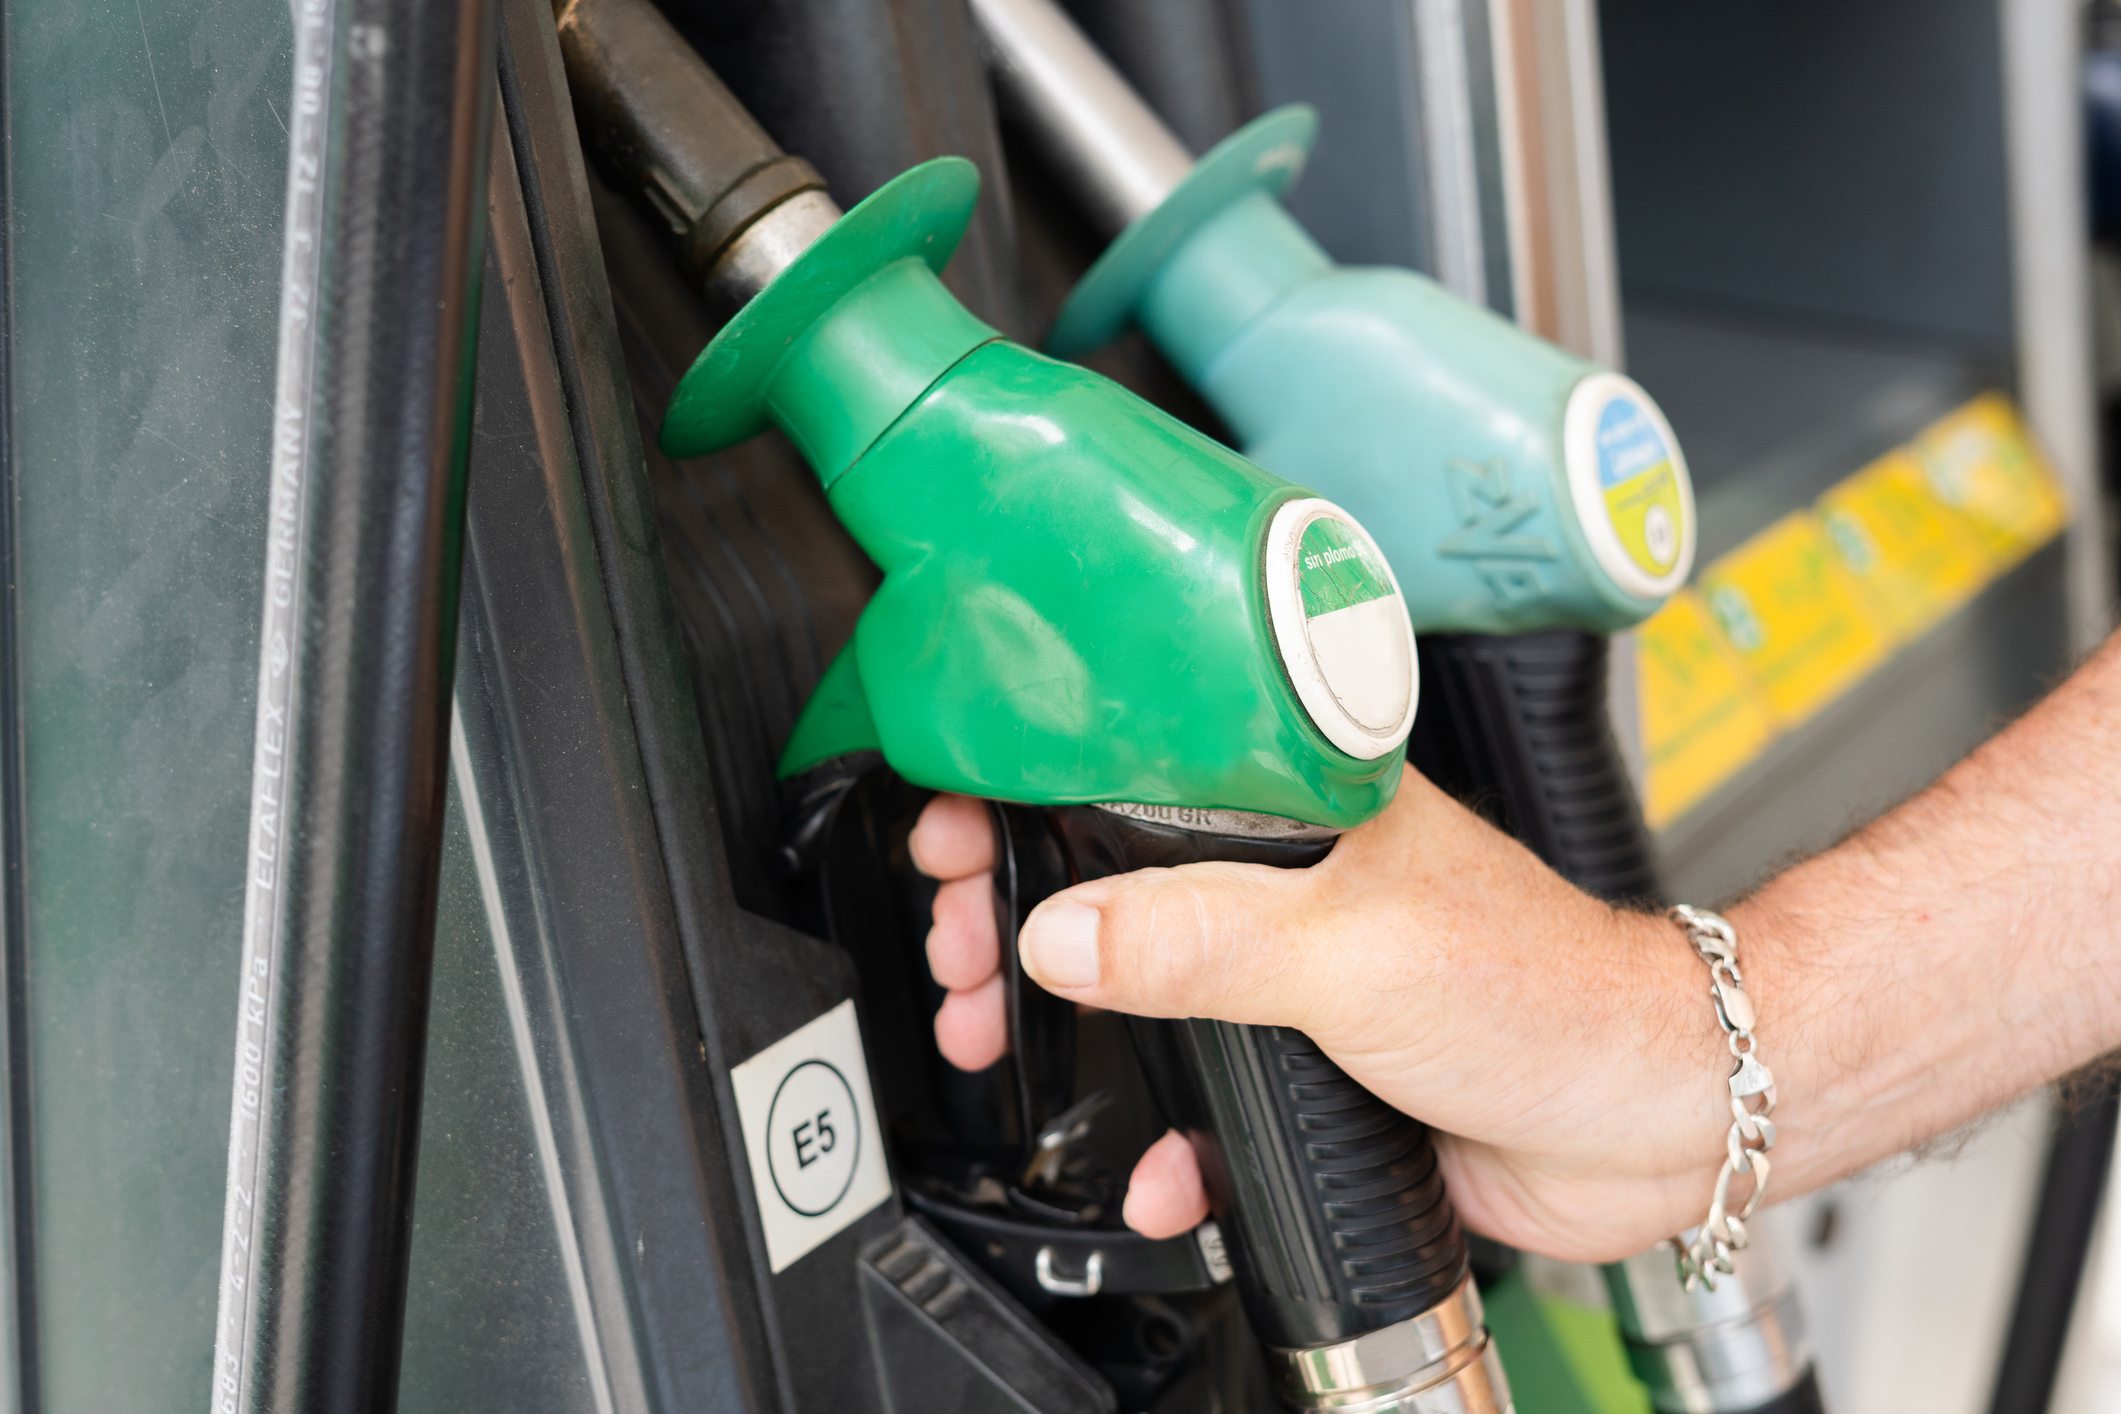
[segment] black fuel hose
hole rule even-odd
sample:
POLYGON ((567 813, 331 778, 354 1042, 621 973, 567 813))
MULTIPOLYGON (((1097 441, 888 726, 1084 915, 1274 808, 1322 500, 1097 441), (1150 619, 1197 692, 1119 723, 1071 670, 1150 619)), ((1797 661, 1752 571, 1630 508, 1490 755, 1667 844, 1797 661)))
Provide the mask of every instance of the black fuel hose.
POLYGON ((2109 1086, 2095 1103, 2065 1115, 2051 1142, 2040 1196, 1990 1406, 1991 1414, 2046 1414, 2058 1375, 2112 1157, 2121 1096, 2109 1086))
POLYGON ((268 549, 241 986, 213 1402, 216 1411, 389 1412, 397 1397, 442 830, 476 314, 495 76, 493 28, 487 0, 299 0, 268 549))
POLYGON ((1511 637, 1435 634, 1420 638, 1424 695, 1409 756, 1430 780, 1500 814, 1500 823, 1550 866, 1580 888, 1610 902, 1658 902, 1660 892, 1651 847, 1627 769, 1615 743, 1606 707, 1608 642, 1600 635, 1560 630, 1511 637))

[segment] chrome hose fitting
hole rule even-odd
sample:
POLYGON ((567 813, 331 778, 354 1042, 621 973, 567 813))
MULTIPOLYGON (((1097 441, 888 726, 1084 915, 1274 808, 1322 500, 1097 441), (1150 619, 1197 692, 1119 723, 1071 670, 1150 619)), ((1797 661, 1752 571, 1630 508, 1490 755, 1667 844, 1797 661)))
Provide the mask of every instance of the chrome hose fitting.
POLYGON ((1282 1398, 1297 1409, 1345 1414, 1515 1414, 1506 1379, 1488 1332, 1477 1288, 1469 1274, 1442 1302, 1418 1316, 1337 1344, 1303 1348, 1269 1348, 1270 1373, 1282 1398))
POLYGON ((650 0, 557 0, 554 7, 561 51, 584 142, 597 155, 607 181, 636 199, 666 228, 682 269, 719 319, 729 319, 797 257, 842 214, 808 161, 783 153, 650 0))
POLYGON ((1687 1292, 1674 1274, 1670 1251, 1655 1248, 1604 1269, 1634 1371, 1648 1388, 1659 1414, 1726 1414, 1757 1409, 1786 1394, 1803 1380, 1812 1361, 1792 1282, 1777 1260, 1769 1226, 1756 1218, 1752 1243, 1732 1255, 1733 1273, 1719 1277, 1714 1291, 1702 1286, 1687 1292))

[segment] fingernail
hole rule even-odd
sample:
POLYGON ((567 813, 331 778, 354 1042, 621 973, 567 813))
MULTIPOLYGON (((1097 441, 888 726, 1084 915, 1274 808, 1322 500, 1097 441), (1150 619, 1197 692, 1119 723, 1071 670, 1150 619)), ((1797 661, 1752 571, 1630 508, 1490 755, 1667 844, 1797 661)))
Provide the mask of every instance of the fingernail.
POLYGON ((1097 941, 1099 914, 1096 909, 1068 902, 1056 902, 1040 908, 1026 921, 1020 937, 1020 949, 1027 970, 1040 982, 1051 987, 1077 988, 1095 985, 1099 979, 1099 959, 1097 941))

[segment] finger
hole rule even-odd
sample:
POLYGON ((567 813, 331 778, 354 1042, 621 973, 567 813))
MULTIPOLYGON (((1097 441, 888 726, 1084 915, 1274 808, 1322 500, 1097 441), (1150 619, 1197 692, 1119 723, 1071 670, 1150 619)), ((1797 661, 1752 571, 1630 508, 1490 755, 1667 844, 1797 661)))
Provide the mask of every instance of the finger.
POLYGON ((951 1064, 965 1071, 981 1071, 1001 1060, 1007 1049, 1007 1032, 1002 980, 998 974, 977 988, 950 993, 937 1013, 934 1024, 938 1049, 951 1064))
POLYGON ((1123 1205, 1123 1219, 1129 1227, 1151 1239, 1171 1238, 1197 1226, 1208 1217, 1208 1205, 1196 1156, 1186 1137, 1173 1129, 1153 1144, 1136 1164, 1123 1205))
POLYGON ((1026 972, 1050 991, 1077 1002, 1149 1016, 1210 1016, 1227 1021, 1302 1026, 1316 994, 1330 983, 1330 954, 1314 966, 1316 924, 1308 916, 1309 871, 1225 863, 1209 863, 1143 871, 1082 885, 1055 895, 1032 912, 1020 932, 1020 952, 1026 972))
POLYGON ((977 874, 940 885, 933 904, 934 923, 927 940, 927 958, 936 983, 953 992, 979 987, 1000 970, 1000 956, 993 910, 991 874, 977 874))
POLYGON ((915 867, 933 879, 952 880, 991 870, 994 866, 993 829, 984 803, 963 795, 939 794, 924 808, 908 841, 915 867))

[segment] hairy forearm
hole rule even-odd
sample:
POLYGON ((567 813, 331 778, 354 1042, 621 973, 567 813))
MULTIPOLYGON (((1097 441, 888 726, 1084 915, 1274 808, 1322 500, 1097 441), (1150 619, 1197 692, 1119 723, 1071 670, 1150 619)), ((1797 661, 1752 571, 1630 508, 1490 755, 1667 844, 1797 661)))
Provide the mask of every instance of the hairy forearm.
POLYGON ((1780 1087, 1777 1196, 1817 1187, 1965 1122, 2121 1045, 2121 927, 2112 913, 2121 881, 2121 638, 2116 638, 2052 695, 1926 791, 1828 852, 1784 874, 1732 911, 1780 1087))

